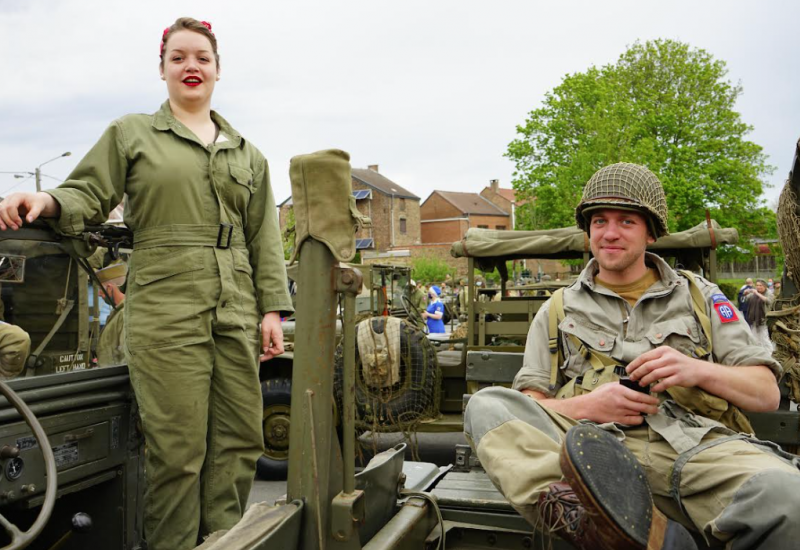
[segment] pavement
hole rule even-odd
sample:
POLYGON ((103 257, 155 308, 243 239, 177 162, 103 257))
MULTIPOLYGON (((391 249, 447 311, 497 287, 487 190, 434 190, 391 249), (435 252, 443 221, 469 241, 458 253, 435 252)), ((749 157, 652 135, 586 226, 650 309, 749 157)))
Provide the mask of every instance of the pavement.
MULTIPOLYGON (((420 462, 431 462, 439 466, 453 463, 455 459, 455 444, 467 444, 462 432, 452 433, 422 433, 416 435, 420 462)), ((275 500, 284 496, 286 492, 286 481, 265 481, 256 479, 250 495, 249 504, 257 502, 267 502, 274 505, 275 500)), ((374 447, 378 453, 405 441, 402 433, 390 433, 388 434, 375 434, 374 447)), ((359 438, 366 450, 367 459, 373 452, 373 439, 372 434, 368 433, 359 438)), ((410 446, 406 450, 406 460, 413 460, 410 446)))

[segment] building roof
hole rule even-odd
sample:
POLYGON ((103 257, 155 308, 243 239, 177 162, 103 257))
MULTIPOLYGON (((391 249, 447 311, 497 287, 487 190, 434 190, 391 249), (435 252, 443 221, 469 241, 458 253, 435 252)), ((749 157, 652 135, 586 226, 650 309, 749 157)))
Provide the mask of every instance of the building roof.
MULTIPOLYGON (((434 191, 431 195, 438 194, 464 214, 479 215, 504 216, 508 217, 509 215, 484 197, 477 193, 473 193, 446 191, 434 191)), ((430 199, 430 195, 426 201, 430 199)))
POLYGON ((482 195, 485 192, 494 193, 513 204, 515 203, 515 190, 511 188, 501 188, 497 187, 496 189, 491 185, 484 188, 481 192, 482 195))
POLYGON ((376 171, 370 169, 352 168, 352 174, 353 178, 387 195, 392 195, 399 197, 420 200, 420 198, 412 193, 376 171))
POLYGON ((515 190, 506 188, 499 188, 498 193, 499 195, 513 203, 515 202, 515 190))

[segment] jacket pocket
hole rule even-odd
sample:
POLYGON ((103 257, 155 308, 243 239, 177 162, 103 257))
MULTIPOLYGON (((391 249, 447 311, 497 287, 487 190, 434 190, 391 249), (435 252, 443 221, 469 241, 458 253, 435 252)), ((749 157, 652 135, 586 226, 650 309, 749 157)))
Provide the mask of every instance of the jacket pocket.
POLYGON ((603 352, 610 352, 613 348, 617 335, 604 328, 572 315, 567 315, 558 327, 563 333, 577 337, 586 347, 603 352))
POLYGON ((253 180, 253 173, 250 169, 231 164, 229 164, 230 173, 233 180, 237 183, 244 186, 252 193, 255 191, 253 180))
POLYGON ((567 315, 559 326, 565 351, 565 361, 561 368, 567 378, 574 378, 593 368, 587 354, 580 351, 580 344, 586 348, 594 350, 602 354, 611 356, 618 335, 605 328, 573 315, 567 315), (576 344, 575 338, 581 343, 576 344))
POLYGON ((145 286, 157 281, 180 274, 203 269, 202 257, 198 255, 196 250, 192 248, 188 248, 184 251, 155 259, 145 265, 140 267, 136 270, 135 279, 136 284, 140 286, 145 286))
POLYGON ((203 299, 199 289, 197 279, 204 269, 202 249, 191 247, 165 247, 149 250, 135 251, 132 263, 136 266, 126 299, 125 306, 127 344, 132 353, 151 348, 172 347, 198 341, 203 337, 199 322, 199 313, 203 299))
POLYGON ((699 346, 708 347, 699 325, 693 316, 687 315, 653 323, 647 331, 646 337, 653 347, 658 347, 664 345, 670 346, 687 355, 696 355, 699 346))

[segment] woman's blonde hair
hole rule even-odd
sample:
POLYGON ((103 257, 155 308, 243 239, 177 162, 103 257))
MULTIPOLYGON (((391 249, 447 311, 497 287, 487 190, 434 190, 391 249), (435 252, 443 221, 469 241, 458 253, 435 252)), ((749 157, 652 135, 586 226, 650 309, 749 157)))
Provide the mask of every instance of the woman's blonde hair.
POLYGON ((220 61, 217 49, 217 41, 215 36, 211 29, 211 24, 205 21, 201 21, 188 17, 180 17, 172 25, 163 30, 162 39, 160 50, 160 63, 163 68, 164 61, 163 54, 165 50, 168 40, 173 33, 183 30, 189 30, 200 34, 206 37, 210 41, 217 66, 218 68, 220 61))

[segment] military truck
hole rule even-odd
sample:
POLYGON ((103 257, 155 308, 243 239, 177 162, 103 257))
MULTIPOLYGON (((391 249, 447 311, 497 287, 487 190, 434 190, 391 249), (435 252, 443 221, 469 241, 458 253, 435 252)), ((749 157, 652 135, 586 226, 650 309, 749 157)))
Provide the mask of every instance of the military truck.
MULTIPOLYGON (((359 270, 341 265, 328 244, 309 236, 302 244, 298 281, 304 291, 298 296, 292 398, 295 408, 290 430, 289 473, 286 499, 274 506, 264 503, 252 506, 238 525, 227 532, 213 534, 198 550, 247 550, 348 548, 374 550, 435 548, 464 549, 495 549, 568 548, 560 539, 540 536, 512 509, 464 447, 455 451, 455 465, 445 466, 405 461, 403 444, 376 455, 364 469, 355 474, 355 299, 362 285, 359 270), (340 431, 333 416, 333 364, 337 345, 336 312, 339 301, 343 302, 342 343, 344 388, 340 431)), ((14 540, 6 549, 36 548, 65 549, 131 549, 140 548, 140 523, 142 444, 136 428, 135 406, 124 366, 23 378, 0 384, 0 464, 0 515, 31 531, 24 536, 2 521, 14 540)), ((786 442, 800 439, 800 413, 789 411, 765 414, 760 426, 786 442)), ((300 184, 293 180, 293 191, 330 196, 329 187, 313 180, 300 184)), ((352 224, 345 219, 337 231, 352 232, 352 224)))
MULTIPOLYGON (((257 465, 257 473, 260 479, 285 479, 288 471, 288 458, 289 430, 291 419, 291 390, 292 368, 294 358, 296 325, 294 316, 282 322, 286 349, 285 353, 261 365, 260 376, 263 407, 263 427, 265 450, 257 465)), ((375 316, 409 317, 408 307, 403 299, 410 280, 411 268, 402 265, 380 264, 354 265, 363 275, 363 286, 356 299, 356 315, 360 318, 375 316)), ((288 267, 287 272, 293 291, 293 300, 297 300, 299 270, 297 264, 288 267)), ((337 334, 341 335, 341 319, 337 319, 337 334)))
POLYGON ((31 336, 31 354, 28 359, 24 376, 59 373, 96 367, 96 350, 100 329, 99 317, 100 287, 87 260, 76 253, 76 248, 106 244, 118 253, 123 244, 129 245, 129 231, 111 226, 89 227, 82 240, 61 237, 44 222, 36 222, 17 231, 0 232, 0 290, 2 320, 20 327, 31 336))
POLYGON ((45 223, 39 221, 15 231, 0 231, 0 274, 5 321, 19 326, 31 335, 32 346, 25 373, 0 387, 0 515, 21 530, 4 525, 5 533, 0 534, 0 548, 23 548, 109 548, 131 550, 140 546, 143 485, 143 439, 137 428, 136 406, 125 365, 95 369, 94 354, 98 326, 88 306, 92 271, 85 259, 96 244, 118 249, 126 232, 112 227, 89 228, 80 240, 60 236, 45 223))

